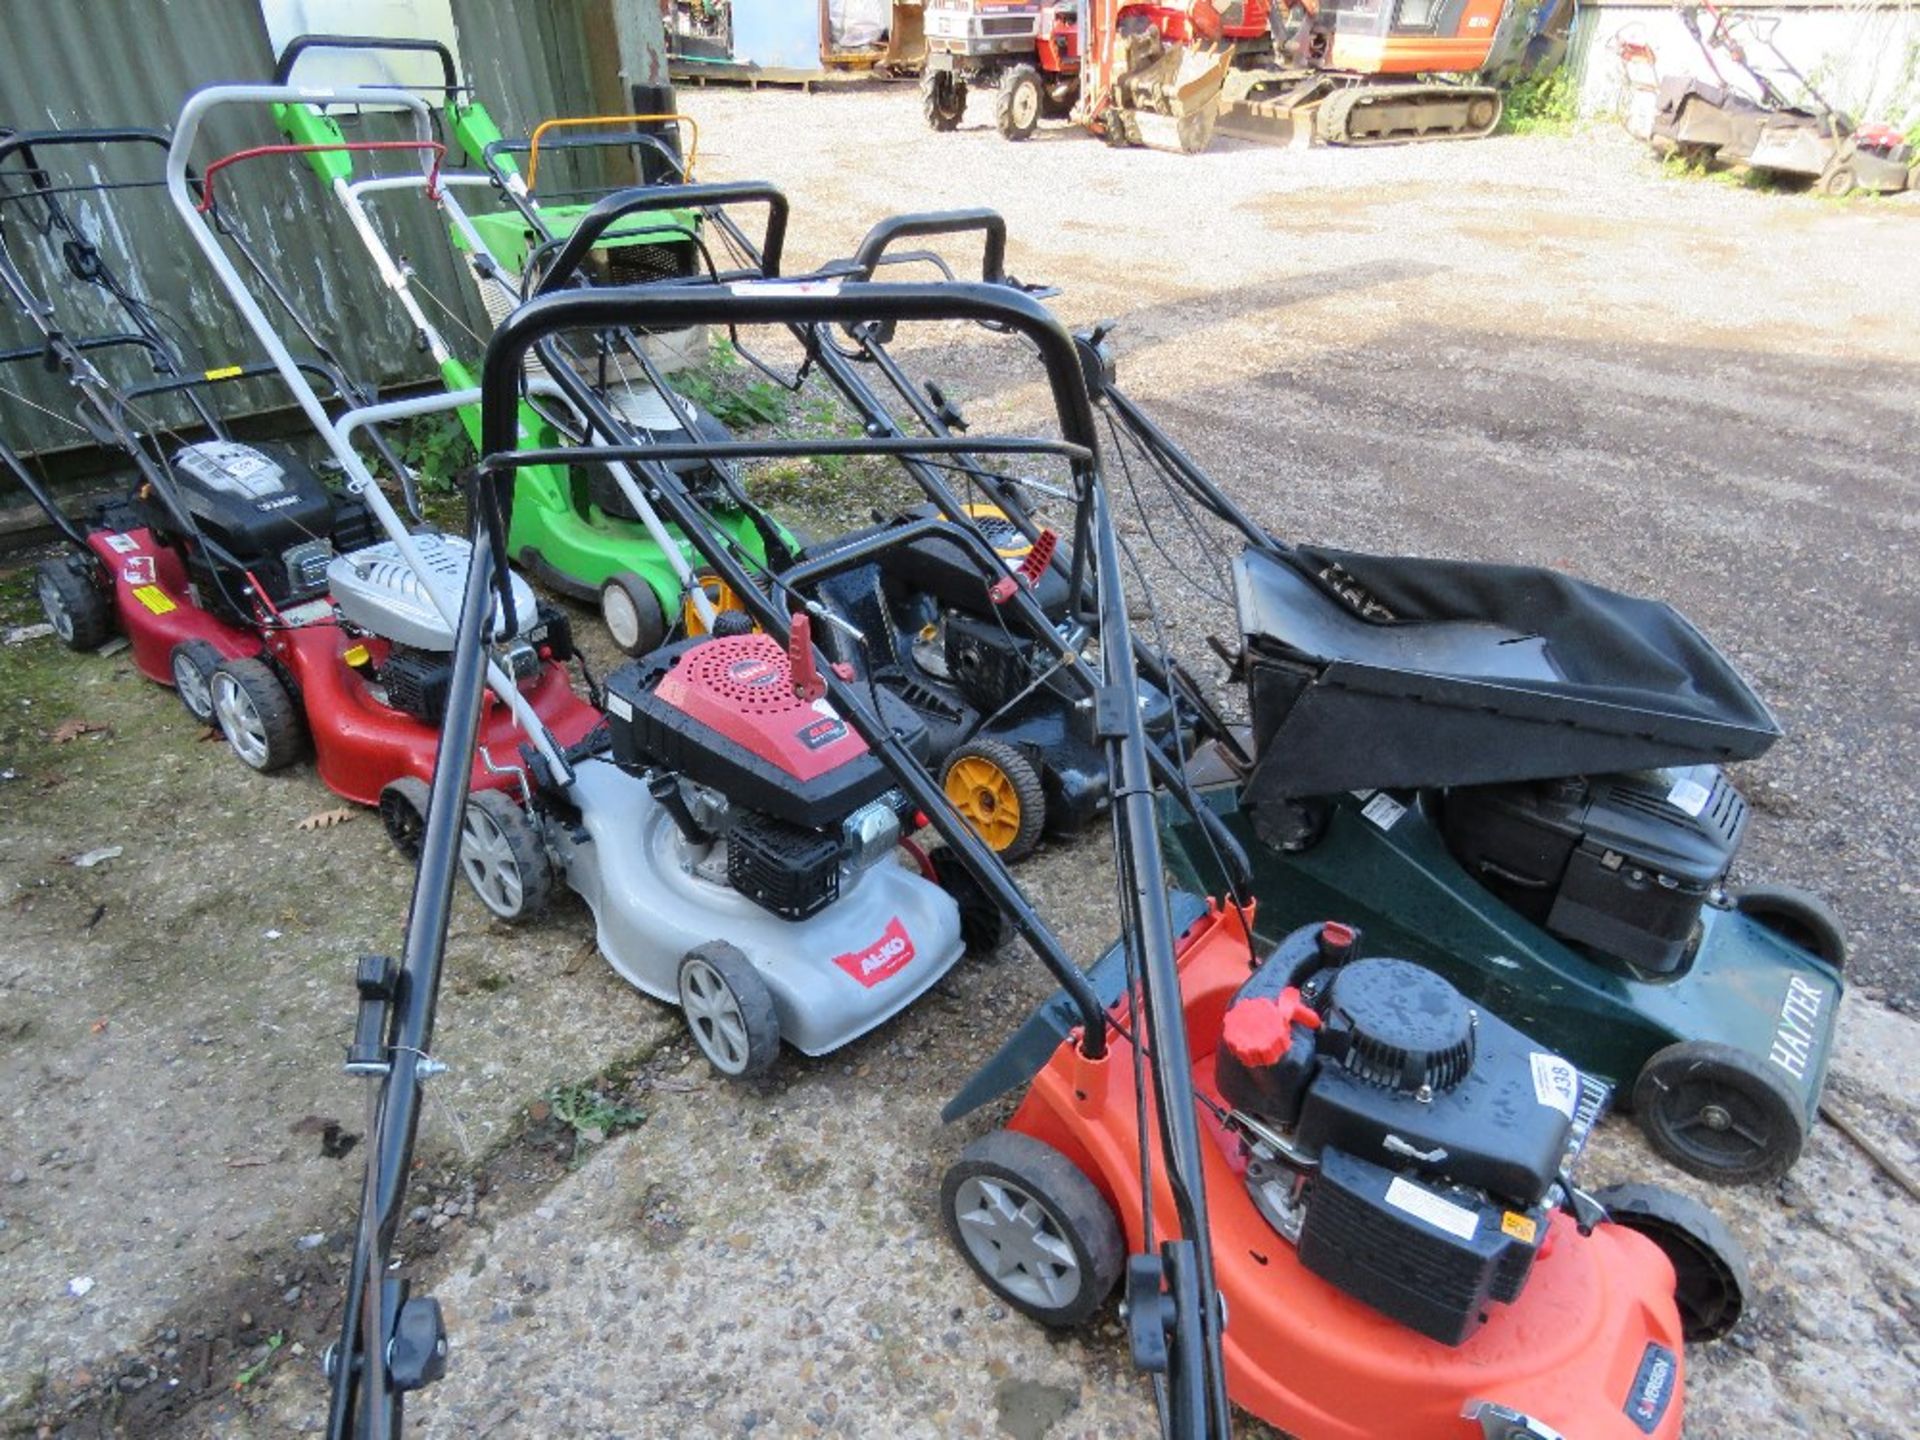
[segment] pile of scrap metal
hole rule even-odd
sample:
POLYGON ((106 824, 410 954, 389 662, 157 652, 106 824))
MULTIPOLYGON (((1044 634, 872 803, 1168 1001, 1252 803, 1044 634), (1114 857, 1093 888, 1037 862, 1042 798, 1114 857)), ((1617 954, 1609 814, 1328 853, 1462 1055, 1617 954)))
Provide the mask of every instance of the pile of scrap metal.
POLYGON ((1839 198, 1858 190, 1885 194, 1920 189, 1920 158, 1901 132, 1886 124, 1861 124, 1828 102, 1773 42, 1778 20, 1728 12, 1705 0, 1677 11, 1701 50, 1714 80, 1674 74, 1660 79, 1649 139, 1656 150, 1705 166, 1740 167, 1773 175, 1806 178, 1823 194, 1839 198), (1766 70, 1750 59, 1742 35, 1764 47, 1774 58, 1766 70), (1722 57, 1743 76, 1759 98, 1737 89, 1720 67, 1722 57), (1782 76, 1792 93, 1773 77, 1782 76))

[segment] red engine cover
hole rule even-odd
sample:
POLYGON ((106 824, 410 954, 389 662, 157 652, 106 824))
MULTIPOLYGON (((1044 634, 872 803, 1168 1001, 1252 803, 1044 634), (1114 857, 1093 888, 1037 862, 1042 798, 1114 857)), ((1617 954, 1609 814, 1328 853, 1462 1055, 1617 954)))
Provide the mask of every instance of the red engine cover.
POLYGON ((787 651, 770 635, 755 633, 711 639, 688 652, 660 680, 654 692, 661 700, 804 782, 868 753, 867 744, 825 699, 807 703, 795 694, 787 651))

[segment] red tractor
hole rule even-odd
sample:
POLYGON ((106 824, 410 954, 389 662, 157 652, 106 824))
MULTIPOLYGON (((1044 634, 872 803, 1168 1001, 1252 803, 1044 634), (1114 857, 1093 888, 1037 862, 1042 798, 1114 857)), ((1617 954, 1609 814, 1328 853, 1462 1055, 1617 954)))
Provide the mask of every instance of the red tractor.
POLYGON ((996 125, 1009 140, 1027 139, 1041 120, 1074 117, 1117 143, 1149 143, 1190 152, 1209 142, 1219 83, 1235 51, 1270 49, 1267 0, 1169 0, 1165 3, 1092 0, 1085 15, 1078 0, 927 0, 924 10, 926 49, 921 88, 924 115, 934 130, 951 132, 963 119, 970 85, 996 89, 996 125), (1083 101, 1082 69, 1095 76, 1083 101))

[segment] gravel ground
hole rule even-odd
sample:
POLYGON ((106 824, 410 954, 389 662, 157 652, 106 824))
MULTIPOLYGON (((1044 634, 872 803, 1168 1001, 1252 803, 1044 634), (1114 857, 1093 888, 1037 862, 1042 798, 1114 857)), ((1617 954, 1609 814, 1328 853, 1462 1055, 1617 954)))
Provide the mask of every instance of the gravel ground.
MULTIPOLYGON (((1224 145, 1197 159, 1112 151, 1062 130, 1015 148, 978 125, 948 138, 927 134, 904 90, 694 92, 707 178, 772 178, 795 199, 792 268, 845 253, 883 213, 989 203, 1009 216, 1014 273, 1065 288, 1055 306, 1073 324, 1114 317, 1124 382, 1265 524, 1333 544, 1546 563, 1676 602, 1733 655, 1777 709, 1790 737, 1742 777, 1758 805, 1743 868, 1824 892, 1845 916, 1857 958, 1835 1068, 1834 1097, 1909 1167, 1920 1154, 1916 939, 1914 497, 1913 203, 1835 204, 1668 178, 1613 133, 1336 154, 1224 145)), ((1148 1434, 1147 1405, 1113 1326, 1052 1338, 992 1302, 940 1239, 934 1199, 943 1167, 993 1116, 944 1132, 938 1105, 1048 987, 1020 953, 969 963, 904 1019, 825 1062, 784 1061, 773 1085, 746 1094, 705 1079, 668 1012, 628 992, 584 949, 585 912, 569 903, 532 931, 507 933, 462 910, 424 1140, 421 1206, 402 1243, 454 1326, 455 1368, 411 1413, 426 1435, 1148 1434), (600 1145, 555 1130, 547 1094, 589 1080, 647 1113, 638 1130, 600 1145)), ((315 1428, 322 1398, 311 1358, 334 1321, 333 1274, 361 1157, 327 1158, 323 1120, 360 1130, 357 1091, 336 1073, 353 955, 396 942, 406 887, 370 820, 304 833, 294 823, 332 805, 311 775, 245 777, 119 658, 66 657, 40 641, 0 660, 0 800, 0 900, 13 918, 0 945, 0 1077, 12 1102, 0 1145, 0 1291, 19 1298, 0 1325, 0 1417, 29 1434, 281 1435, 315 1428), (114 733, 55 745, 49 732, 78 716, 114 733), (117 843, 123 857, 83 870, 60 858, 117 843)), ((1758 1305, 1738 1339, 1691 1356, 1690 1435, 1904 1436, 1920 1379, 1914 1204, 1826 1125, 1787 1183, 1713 1194, 1662 1171, 1628 1127, 1606 1127, 1586 1178, 1656 1177, 1710 1199, 1753 1251, 1758 1305)), ((1046 848, 1021 876, 1079 955, 1091 958, 1114 927, 1102 840, 1046 848)), ((904 354, 947 384, 979 428, 1034 421, 1032 370, 977 358, 970 336, 906 336, 904 354)), ((1221 620, 1206 559, 1137 543, 1174 645, 1194 659, 1221 620)), ((25 594, 19 573, 3 587, 11 623, 25 594)))

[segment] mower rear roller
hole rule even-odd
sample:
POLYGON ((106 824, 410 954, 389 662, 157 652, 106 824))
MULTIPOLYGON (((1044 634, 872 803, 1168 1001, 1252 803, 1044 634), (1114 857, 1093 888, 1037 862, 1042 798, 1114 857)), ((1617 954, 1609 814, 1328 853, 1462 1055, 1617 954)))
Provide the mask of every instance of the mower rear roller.
POLYGON ((1607 1187, 1591 1196, 1606 1209, 1610 1221, 1654 1241, 1675 1268, 1675 1295, 1686 1341, 1702 1343, 1719 1339, 1733 1331, 1750 1299, 1748 1265, 1744 1250, 1725 1224, 1708 1209, 1685 1196, 1656 1185, 1632 1183, 1607 1187))
POLYGON ((600 607, 603 620, 616 646, 624 655, 637 658, 657 649, 666 639, 667 625, 663 609, 652 587, 639 575, 629 571, 615 574, 600 589, 600 607))
POLYGON ((1002 136, 1011 141, 1025 140, 1033 134, 1045 108, 1045 98, 1040 72, 1032 65, 1021 64, 1011 67, 1002 75, 996 106, 996 124, 1002 136))
POLYGON ((213 674, 225 657, 210 641, 191 639, 175 644, 170 656, 170 667, 174 689, 184 708, 193 719, 204 726, 218 727, 212 695, 213 674))
POLYGON ((1126 1251, 1118 1220, 1094 1183, 1065 1156, 1038 1139, 1003 1129, 971 1143, 947 1172, 942 1185, 942 1217, 951 1240, 990 1289, 1023 1314, 1050 1327, 1066 1328, 1086 1322, 1106 1301, 1121 1273, 1126 1251))
POLYGON ((973 740, 954 751, 945 767, 942 784, 946 795, 956 810, 1004 862, 1011 863, 1028 856, 1040 841, 1046 817, 1046 794, 1038 770, 1020 750, 999 740, 973 740))
POLYGON ((104 643, 113 634, 114 624, 110 599, 65 557, 41 562, 35 573, 35 594, 56 635, 68 649, 89 653, 104 643))
POLYGON ((927 123, 934 131, 944 133, 956 130, 964 117, 967 99, 966 83, 952 72, 929 69, 922 73, 920 88, 923 114, 927 123))
POLYGON ((1765 1057, 1725 1044, 1691 1041, 1668 1046, 1648 1060, 1634 1085, 1633 1106, 1648 1141, 1665 1159, 1691 1174, 1723 1183, 1761 1183, 1782 1177, 1798 1158, 1810 1128, 1800 1097, 1765 1057))
POLYGON ((378 798, 378 812, 385 832, 397 851, 409 861, 417 861, 420 855, 430 790, 425 782, 415 777, 407 776, 395 780, 383 788, 378 798))
POLYGON ((954 900, 959 911, 962 942, 968 955, 991 955, 1004 942, 1007 932, 1006 918, 985 888, 943 845, 926 858, 933 881, 954 900))
POLYGON ((275 671, 261 659, 246 658, 223 660, 212 672, 209 684, 213 713, 231 748, 244 764, 264 774, 281 770, 304 756, 310 742, 303 713, 275 671))
POLYGON ((691 950, 680 963, 677 988, 680 1004, 695 1044, 718 1074, 730 1079, 745 1079, 764 1073, 777 1059, 780 1043, 778 1020, 771 992, 742 951, 724 942, 714 941, 691 950))
POLYGON ((546 909, 552 890, 552 870, 547 849, 522 808, 501 791, 489 790, 472 795, 467 804, 460 842, 460 864, 474 890, 494 916, 513 925, 536 918, 546 909))

